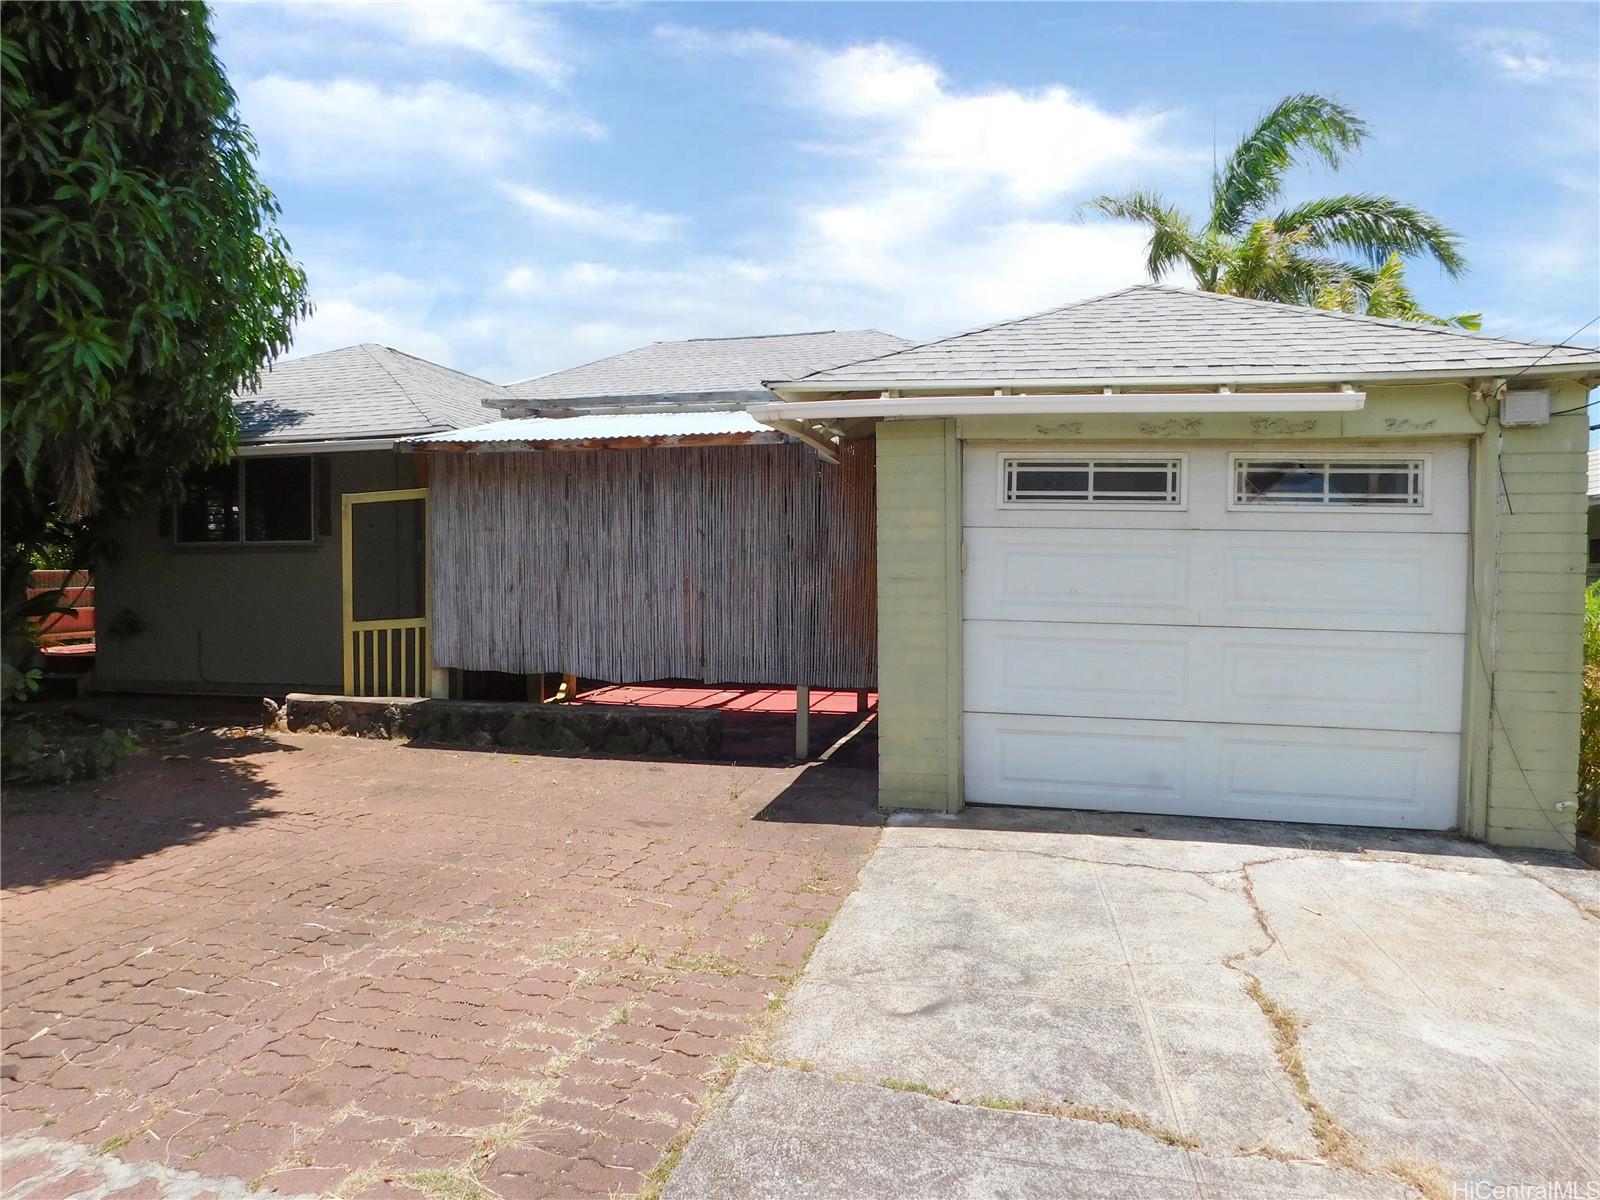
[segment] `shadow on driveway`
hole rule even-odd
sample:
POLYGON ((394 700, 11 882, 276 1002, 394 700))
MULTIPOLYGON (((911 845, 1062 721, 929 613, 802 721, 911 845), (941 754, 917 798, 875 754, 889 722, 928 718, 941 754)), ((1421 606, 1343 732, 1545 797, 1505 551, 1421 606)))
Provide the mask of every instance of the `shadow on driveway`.
POLYGON ((1507 852, 1490 850, 1485 844, 1466 840, 1457 833, 1194 817, 1183 817, 1027 807, 971 806, 953 816, 931 813, 904 812, 890 815, 889 823, 895 826, 1124 839, 1133 842, 1161 842, 1355 853, 1385 852, 1425 855, 1505 857, 1507 852))
POLYGON ((751 817, 751 821, 855 827, 875 827, 884 824, 884 814, 876 807, 877 775, 875 771, 830 762, 816 764, 803 771, 781 792, 751 817))
POLYGON ((117 864, 140 859, 170 847, 200 841, 221 830, 247 825, 278 815, 263 804, 279 790, 263 778, 261 755, 296 754, 295 747, 258 735, 226 737, 204 730, 178 741, 149 744, 111 776, 67 785, 10 787, 6 791, 4 824, 0 836, 0 884, 10 890, 37 888, 97 874, 117 864))

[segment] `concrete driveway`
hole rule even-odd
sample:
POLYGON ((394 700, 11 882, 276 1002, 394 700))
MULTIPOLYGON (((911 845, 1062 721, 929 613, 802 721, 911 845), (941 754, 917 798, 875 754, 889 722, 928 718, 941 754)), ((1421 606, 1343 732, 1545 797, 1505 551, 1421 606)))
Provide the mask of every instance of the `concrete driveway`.
POLYGON ((670 1198, 1152 1196, 1277 1197, 1594 1195, 1600 1179, 1600 875, 1572 856, 1504 854, 1451 838, 1273 825, 989 809, 952 819, 895 818, 793 994, 769 1065, 747 1069, 689 1147, 666 1192, 670 1198), (1487 1185, 1572 1185, 1576 1191, 1485 1191, 1487 1185))

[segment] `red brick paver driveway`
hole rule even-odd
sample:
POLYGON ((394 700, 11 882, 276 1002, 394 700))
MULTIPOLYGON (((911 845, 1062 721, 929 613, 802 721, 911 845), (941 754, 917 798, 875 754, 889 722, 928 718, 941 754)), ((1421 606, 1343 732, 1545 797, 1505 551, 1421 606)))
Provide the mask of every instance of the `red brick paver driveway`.
MULTIPOLYGON (((153 749, 106 784, 29 798, 4 821, 4 1131, 13 1153, 6 1183, 15 1194, 31 1168, 16 1157, 22 1138, 67 1140, 119 1164, 158 1164, 164 1176, 241 1181, 282 1192, 351 1195, 569 1197, 635 1193, 796 969, 854 881, 876 838, 871 776, 862 771, 557 759, 415 748, 326 737, 217 737, 207 734, 166 754, 153 749)), ((162 1191, 148 1176, 133 1195, 162 1191)), ((47 1194, 74 1194, 63 1178, 47 1194)))

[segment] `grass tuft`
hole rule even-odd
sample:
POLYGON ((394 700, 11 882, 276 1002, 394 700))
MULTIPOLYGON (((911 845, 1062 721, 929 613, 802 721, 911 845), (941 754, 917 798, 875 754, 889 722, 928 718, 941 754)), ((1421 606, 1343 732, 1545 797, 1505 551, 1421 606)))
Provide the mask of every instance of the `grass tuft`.
POLYGON ((893 1078, 883 1078, 878 1081, 879 1086, 901 1092, 919 1094, 942 1100, 949 1099, 951 1093, 945 1089, 939 1089, 916 1081, 893 1078))
POLYGON ((1290 1081, 1297 1098, 1310 1119, 1313 1133, 1321 1156, 1330 1163, 1359 1172, 1365 1172, 1358 1143, 1313 1093, 1304 1063, 1300 1039, 1301 1021, 1267 994, 1256 975, 1246 974, 1245 990, 1267 1019, 1270 1028, 1274 1054, 1290 1081))
POLYGON ((980 1096, 972 1102, 977 1106, 1002 1111, 1022 1111, 1026 1109, 1026 1103, 1019 1100, 987 1096, 980 1096))
POLYGON ((484 1200, 485 1194, 477 1183, 460 1170, 427 1169, 407 1172, 394 1178, 397 1184, 423 1192, 431 1200, 484 1200))
POLYGON ((110 1155, 133 1140, 134 1134, 130 1132, 125 1132, 106 1139, 95 1148, 95 1153, 101 1155, 110 1155))

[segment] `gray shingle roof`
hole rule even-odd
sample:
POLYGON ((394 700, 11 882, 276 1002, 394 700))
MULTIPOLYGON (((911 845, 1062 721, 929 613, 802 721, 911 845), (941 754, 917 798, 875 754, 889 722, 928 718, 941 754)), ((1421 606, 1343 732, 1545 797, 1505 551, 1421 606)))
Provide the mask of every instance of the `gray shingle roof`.
POLYGON ((504 390, 497 385, 381 345, 361 344, 276 363, 263 374, 259 391, 235 396, 243 442, 309 441, 399 437, 481 424, 495 412, 481 402, 488 398, 504 402, 504 390))
POLYGON ((983 385, 1037 381, 1084 382, 1194 381, 1199 382, 1318 380, 1334 381, 1420 373, 1491 374, 1537 365, 1542 369, 1561 366, 1600 367, 1600 349, 1562 348, 1405 322, 1350 315, 1156 285, 1140 285, 1031 316, 1016 319, 795 379, 805 386, 837 382, 842 390, 887 386, 899 381, 983 385))
POLYGON ((764 381, 787 379, 911 346, 911 341, 873 329, 693 340, 657 343, 552 374, 506 385, 505 390, 519 401, 552 405, 615 402, 682 401, 701 396, 747 393, 764 398, 764 381))

